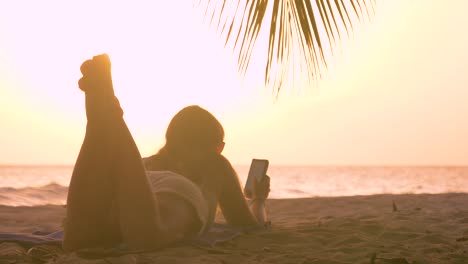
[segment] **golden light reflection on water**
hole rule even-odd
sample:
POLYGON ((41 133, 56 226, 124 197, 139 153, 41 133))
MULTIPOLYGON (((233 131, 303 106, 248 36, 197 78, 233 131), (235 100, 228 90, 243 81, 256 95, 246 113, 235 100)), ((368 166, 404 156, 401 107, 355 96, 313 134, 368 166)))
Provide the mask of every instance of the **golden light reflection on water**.
MULTIPOLYGON (((328 167, 294 166, 273 166, 268 169, 268 174, 271 178, 271 189, 270 198, 327 197, 384 194, 413 194, 430 193, 434 194, 454 192, 463 193, 468 193, 468 167, 358 167, 332 166, 328 167)), ((72 166, 0 166, 0 204, 13 205, 35 205, 51 203, 56 204, 62 204, 66 201, 67 188, 72 170, 72 166)), ((245 182, 249 166, 235 166, 242 184, 245 182)))

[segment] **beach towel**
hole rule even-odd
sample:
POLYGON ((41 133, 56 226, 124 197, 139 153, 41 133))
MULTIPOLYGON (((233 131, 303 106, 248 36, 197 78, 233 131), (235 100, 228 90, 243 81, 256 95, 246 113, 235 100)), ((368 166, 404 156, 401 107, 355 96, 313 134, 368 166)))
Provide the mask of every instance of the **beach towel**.
MULTIPOLYGON (((38 231, 31 233, 0 233, 0 245, 4 245, 4 252, 0 251, 0 260, 11 254, 25 255, 33 259, 41 261, 46 261, 63 253, 61 248, 64 233, 61 229, 52 232, 38 231)), ((184 241, 171 246, 184 246, 207 247, 213 247, 219 243, 230 241, 241 234, 245 231, 222 224, 214 223, 209 230, 201 235, 195 237, 184 241)), ((96 258, 112 256, 119 256, 127 254, 142 253, 145 251, 133 250, 128 250, 125 245, 121 245, 113 248, 84 249, 77 252, 79 256, 87 258, 96 258)), ((17 256, 9 256, 14 258, 17 256)))

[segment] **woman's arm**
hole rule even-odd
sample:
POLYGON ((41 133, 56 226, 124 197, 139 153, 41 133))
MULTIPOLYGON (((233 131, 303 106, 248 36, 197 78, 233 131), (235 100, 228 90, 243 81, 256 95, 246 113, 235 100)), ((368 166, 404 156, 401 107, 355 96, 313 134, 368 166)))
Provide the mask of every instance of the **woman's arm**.
POLYGON ((225 171, 223 179, 222 188, 219 198, 219 204, 223 214, 228 224, 238 227, 262 225, 267 221, 264 208, 265 204, 264 203, 265 199, 252 200, 251 211, 244 197, 238 177, 228 160, 224 158, 225 171))

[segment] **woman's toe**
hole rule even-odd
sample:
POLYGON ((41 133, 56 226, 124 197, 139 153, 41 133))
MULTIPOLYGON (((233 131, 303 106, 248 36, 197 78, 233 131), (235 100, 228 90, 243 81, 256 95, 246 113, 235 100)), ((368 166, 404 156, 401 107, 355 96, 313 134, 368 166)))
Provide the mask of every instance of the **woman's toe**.
POLYGON ((92 60, 85 60, 87 61, 83 62, 80 68, 81 74, 82 72, 83 76, 85 76, 89 74, 91 69, 91 65, 93 64, 92 60))
POLYGON ((83 91, 84 91, 88 90, 89 84, 86 78, 84 77, 83 77, 79 79, 78 84, 79 88, 83 91))

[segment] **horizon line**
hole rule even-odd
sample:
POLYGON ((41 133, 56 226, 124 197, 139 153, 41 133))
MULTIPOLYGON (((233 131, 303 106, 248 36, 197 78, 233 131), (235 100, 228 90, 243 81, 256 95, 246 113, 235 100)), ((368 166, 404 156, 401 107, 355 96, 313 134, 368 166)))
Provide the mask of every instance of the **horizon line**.
MULTIPOLYGON (((271 167, 446 167, 457 168, 468 167, 468 164, 395 164, 335 164, 276 164, 270 164, 271 167)), ((29 164, 13 163, 6 163, 4 164, 0 163, 0 167, 61 167, 74 167, 75 164, 43 164, 33 163, 29 164)), ((233 164, 233 166, 250 166, 250 164, 233 164)))

